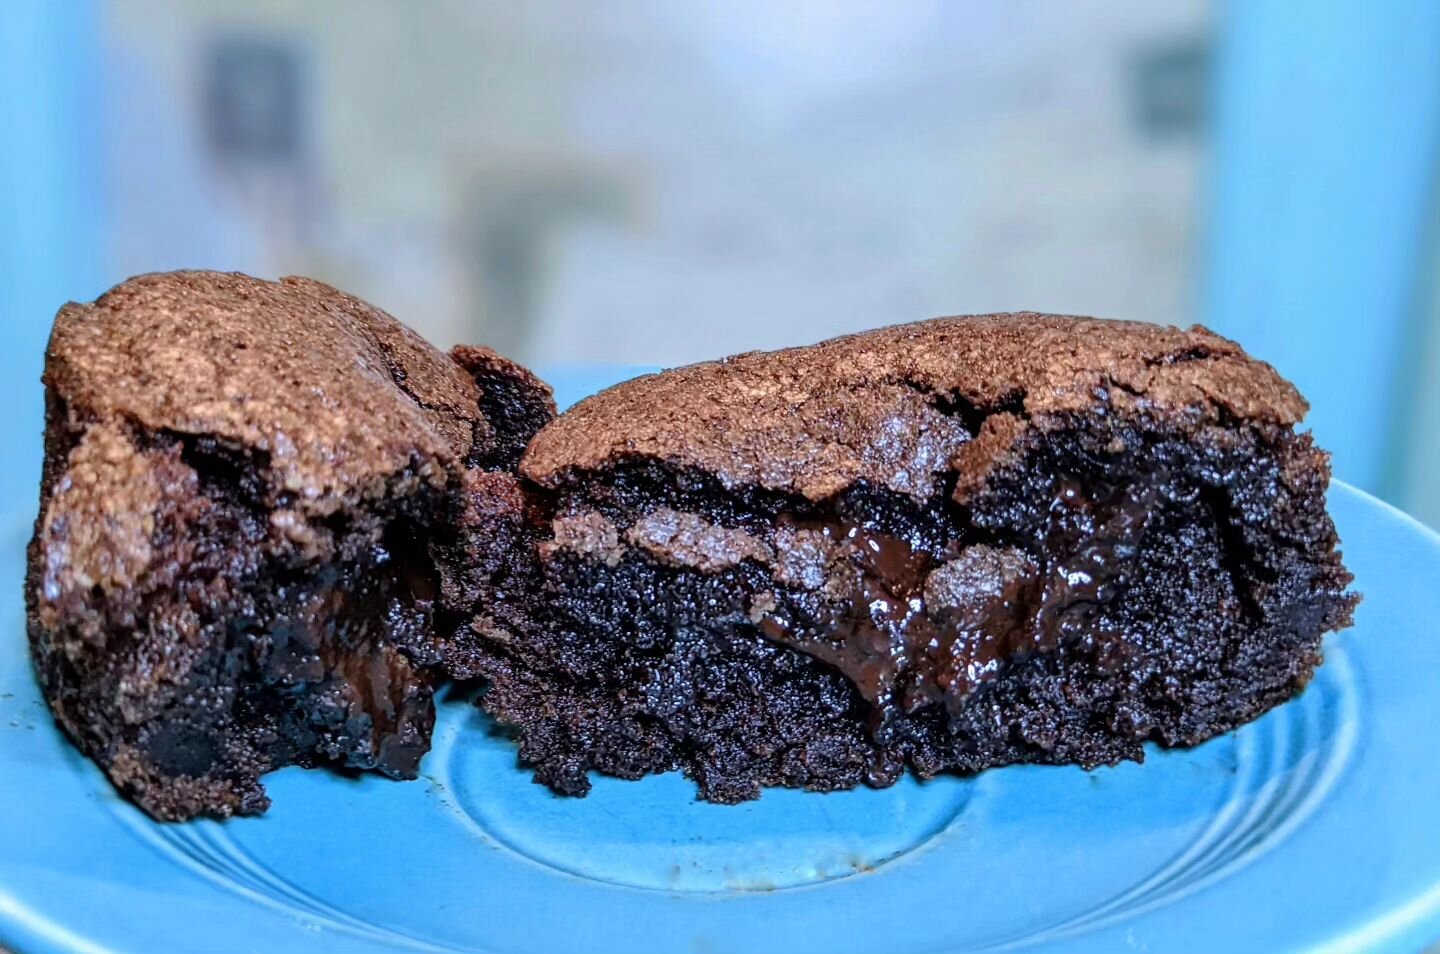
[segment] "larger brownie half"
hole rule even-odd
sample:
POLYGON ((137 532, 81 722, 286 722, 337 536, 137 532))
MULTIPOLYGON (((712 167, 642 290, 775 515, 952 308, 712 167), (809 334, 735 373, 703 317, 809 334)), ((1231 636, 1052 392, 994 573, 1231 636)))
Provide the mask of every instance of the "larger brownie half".
POLYGON ((385 313, 326 285, 297 277, 271 283, 235 274, 180 272, 131 279, 90 304, 68 304, 57 316, 44 367, 47 413, 41 507, 30 548, 26 591, 29 634, 38 678, 60 725, 145 811, 164 819, 260 812, 269 804, 258 777, 284 764, 327 765, 412 777, 430 741, 433 685, 447 662, 463 669, 465 641, 452 638, 480 595, 475 586, 505 577, 512 554, 490 531, 523 519, 514 466, 531 435, 554 414, 548 388, 518 366, 481 347, 441 354, 385 313), (490 554, 486 567, 461 568, 456 560, 481 550, 490 554))
POLYGON ((1321 660, 1321 634, 1349 623, 1355 601, 1325 506, 1329 458, 1296 428, 1307 407, 1295 388, 1233 343, 1205 330, 1032 314, 946 318, 845 337, 807 348, 749 354, 629 381, 581 403, 538 433, 520 466, 534 496, 536 568, 525 584, 535 614, 479 614, 476 669, 493 681, 481 704, 514 731, 539 780, 564 793, 584 794, 590 769, 625 777, 683 769, 709 801, 740 802, 772 784, 824 790, 892 783, 908 765, 923 776, 1022 762, 1097 764, 1142 758, 1144 742, 1189 746, 1231 729, 1300 692, 1321 660))

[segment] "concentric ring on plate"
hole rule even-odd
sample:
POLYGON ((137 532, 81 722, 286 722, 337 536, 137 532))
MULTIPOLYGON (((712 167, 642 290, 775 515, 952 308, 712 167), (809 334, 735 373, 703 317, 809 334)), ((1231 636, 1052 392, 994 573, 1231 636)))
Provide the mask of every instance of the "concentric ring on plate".
MULTIPOLYGON (((892 788, 821 795, 781 790, 743 807, 696 803, 684 780, 674 774, 635 784, 601 780, 588 801, 556 799, 515 767, 513 749, 473 723, 484 719, 466 704, 443 706, 431 778, 461 825, 473 835, 558 874, 635 889, 685 895, 816 888, 861 874, 883 876, 887 865, 918 852, 947 850, 947 838, 973 799, 987 797, 975 779, 944 777, 924 784, 908 780, 892 788), (682 843, 664 833, 688 828, 694 837, 682 843), (604 827, 590 824, 597 812, 607 816, 604 827)), ((1062 912, 1030 932, 990 940, 991 947, 1073 936, 1172 902, 1234 872, 1274 848, 1323 802, 1353 754, 1360 727, 1361 689, 1355 667, 1342 647, 1331 645, 1326 662, 1304 695, 1220 741, 1234 745, 1235 768, 1199 833, 1129 886, 1074 912, 1062 912)), ((116 804, 119 813, 144 841, 197 873, 251 900, 285 910, 296 918, 385 940, 396 947, 446 949, 419 935, 379 927, 294 885, 243 845, 243 822, 155 826, 129 807, 116 804)))

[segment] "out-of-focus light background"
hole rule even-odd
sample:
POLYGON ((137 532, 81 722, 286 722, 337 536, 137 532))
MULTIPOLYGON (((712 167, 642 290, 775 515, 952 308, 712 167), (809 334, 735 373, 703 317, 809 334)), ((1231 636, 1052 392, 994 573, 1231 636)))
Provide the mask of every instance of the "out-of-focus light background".
POLYGON ((1032 309, 1212 326, 1276 365, 1310 397, 1316 437, 1334 452, 1337 474, 1440 526, 1440 287, 1431 280, 1440 246, 1440 4, 1423 0, 1375 3, 1105 0, 732 1, 722 4, 485 0, 286 2, 279 0, 10 0, 0 7, 0 320, 5 324, 5 499, 33 496, 41 421, 38 376, 51 317, 65 299, 88 299, 133 273, 191 266, 316 276, 379 304, 439 343, 484 342, 542 369, 591 363, 674 364, 947 313, 1032 309))

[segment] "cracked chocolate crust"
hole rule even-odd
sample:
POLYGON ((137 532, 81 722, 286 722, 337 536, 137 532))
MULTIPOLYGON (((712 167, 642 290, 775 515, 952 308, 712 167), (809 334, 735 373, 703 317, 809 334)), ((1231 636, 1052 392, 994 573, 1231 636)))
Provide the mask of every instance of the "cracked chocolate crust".
POLYGON ((583 402, 537 433, 520 467, 531 486, 538 562, 522 588, 541 616, 478 624, 475 669, 492 681, 481 705, 514 729, 538 779, 565 793, 584 794, 591 769, 629 778, 679 768, 698 781, 702 798, 728 803, 754 797, 768 784, 824 790, 893 782, 907 766, 924 776, 1019 762, 1102 764, 1143 757, 1144 742, 1190 746, 1243 723, 1299 692, 1321 660, 1322 633, 1348 624, 1355 602, 1324 501, 1329 458, 1295 429, 1306 403, 1274 370, 1208 330, 1021 314, 941 319, 670 371, 625 383, 583 402))
POLYGON ((59 724, 124 793, 157 819, 256 813, 268 807, 260 775, 287 764, 328 765, 412 778, 430 740, 433 684, 458 650, 452 635, 458 612, 443 597, 459 569, 445 560, 463 548, 482 549, 485 519, 521 509, 512 470, 526 441, 554 412, 548 388, 520 367, 481 347, 443 355, 378 308, 302 277, 270 282, 235 274, 180 272, 132 278, 90 304, 68 304, 58 314, 45 360, 47 415, 40 511, 30 548, 26 589, 28 628, 37 677, 59 724))

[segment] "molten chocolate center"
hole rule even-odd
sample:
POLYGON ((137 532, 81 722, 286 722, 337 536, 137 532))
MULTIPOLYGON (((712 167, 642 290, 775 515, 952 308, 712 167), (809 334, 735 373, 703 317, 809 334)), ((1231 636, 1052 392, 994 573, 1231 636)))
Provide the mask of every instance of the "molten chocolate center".
POLYGON ((782 519, 779 535, 788 538, 782 550, 800 554, 786 570, 791 578, 823 593, 833 610, 819 625, 799 627, 777 610, 764 614, 758 628, 770 639, 813 655, 847 675, 867 700, 886 711, 899 706, 908 712, 942 700, 954 713, 975 690, 998 675, 1008 662, 1034 652, 1054 651, 1063 641, 1089 635, 1103 658, 1112 661, 1124 654, 1123 636, 1098 620, 1099 611, 1121 591, 1123 567, 1133 559, 1154 508, 1155 493, 1150 483, 1087 489, 1068 479, 1057 483, 1045 532, 1023 545, 1004 546, 956 540, 940 555, 913 548, 904 541, 840 518, 818 520, 782 519))

